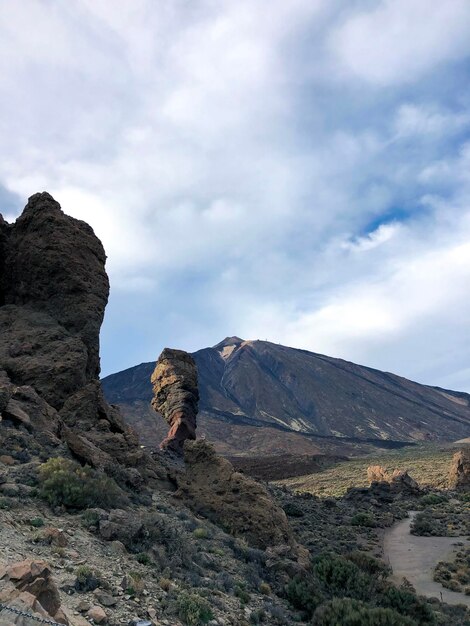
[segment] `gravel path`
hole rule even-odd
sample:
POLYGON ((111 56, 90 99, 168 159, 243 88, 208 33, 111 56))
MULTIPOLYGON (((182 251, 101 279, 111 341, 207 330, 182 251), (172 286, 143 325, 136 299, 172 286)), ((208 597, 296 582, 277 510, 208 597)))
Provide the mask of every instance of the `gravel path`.
POLYGON ((438 561, 451 560, 459 548, 456 543, 469 544, 468 540, 463 537, 423 537, 410 534, 410 524, 417 512, 410 512, 410 518, 403 520, 386 531, 384 538, 384 556, 391 566, 393 571, 393 577, 397 583, 401 583, 404 577, 409 580, 419 595, 441 599, 449 604, 464 604, 470 608, 470 596, 448 590, 438 583, 433 581, 433 570, 438 561))

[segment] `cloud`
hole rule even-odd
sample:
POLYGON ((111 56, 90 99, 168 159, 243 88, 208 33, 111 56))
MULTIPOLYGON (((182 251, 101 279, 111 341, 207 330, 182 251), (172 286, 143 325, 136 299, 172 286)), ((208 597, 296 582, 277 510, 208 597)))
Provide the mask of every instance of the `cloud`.
POLYGON ((424 0, 357 2, 346 7, 326 0, 273 0, 268 7, 261 0, 173 2, 140 0, 120 6, 104 0, 73 0, 66 4, 5 1, 0 7, 0 128, 4 157, 0 164, 0 202, 11 218, 20 211, 19 199, 46 188, 60 201, 65 211, 92 224, 107 250, 112 292, 102 336, 104 373, 155 358, 165 344, 192 350, 215 343, 226 335, 266 338, 367 363, 434 383, 463 379, 470 348, 462 339, 470 330, 461 312, 469 308, 466 280, 469 197, 468 138, 470 91, 466 85, 469 11, 467 2, 442 3, 429 12, 424 0))
POLYGON ((470 41, 468 35, 470 24, 470 7, 466 0, 455 0, 450 3, 433 3, 431 11, 428 0, 381 0, 371 10, 370 5, 365 5, 364 10, 352 14, 331 33, 330 46, 333 53, 343 71, 365 81, 379 85, 393 85, 410 82, 433 70, 441 64, 465 58, 470 53, 470 41))

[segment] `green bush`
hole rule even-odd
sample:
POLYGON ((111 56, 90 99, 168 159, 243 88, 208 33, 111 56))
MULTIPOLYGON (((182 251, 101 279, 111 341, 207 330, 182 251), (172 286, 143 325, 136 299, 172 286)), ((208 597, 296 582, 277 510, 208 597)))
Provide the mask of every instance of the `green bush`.
POLYGON ((410 532, 415 535, 422 536, 433 536, 439 534, 439 530, 436 523, 427 511, 423 511, 418 513, 411 523, 410 528, 410 532))
POLYGON ((87 566, 84 565, 77 568, 76 572, 75 589, 80 592, 86 593, 94 590, 101 585, 100 574, 87 566))
POLYGON ((354 551, 347 555, 346 558, 360 568, 364 572, 381 580, 386 579, 391 573, 391 568, 381 561, 361 551, 354 551))
POLYGON ((183 622, 188 626, 200 626, 208 623, 213 617, 213 613, 208 601, 195 593, 190 593, 185 591, 181 591, 176 601, 178 615, 183 622))
POLYGON ((432 494, 427 494, 423 496, 420 500, 420 503, 425 506, 430 506, 439 504, 447 501, 449 499, 444 495, 435 494, 431 493, 432 494))
POLYGON ((415 626, 416 622, 409 618, 405 617, 390 609, 378 608, 370 607, 361 602, 346 598, 340 599, 336 598, 320 606, 315 612, 312 622, 313 625, 322 626, 415 626))
POLYGON ((351 525, 356 526, 362 526, 372 528, 376 527, 377 523, 374 517, 371 513, 365 512, 359 512, 354 515, 351 519, 351 525))
POLYGON ((39 517, 36 517, 29 520, 29 524, 35 528, 39 528, 44 526, 45 523, 43 519, 39 517))
POLYGON ((403 589, 399 589, 393 586, 389 586, 381 595, 378 604, 386 608, 390 608, 398 612, 411 618, 417 623, 421 625, 431 625, 436 623, 436 619, 431 607, 412 593, 403 589))
POLYGON ((113 479, 87 466, 83 467, 73 461, 59 457, 50 459, 39 467, 39 481, 40 485, 39 492, 40 496, 53 506, 62 505, 71 510, 79 510, 96 506, 103 508, 109 508, 123 502, 124 495, 113 479))
POLYGON ((346 596, 361 600, 366 600, 370 599, 375 590, 376 584, 376 579, 360 570, 358 566, 346 559, 333 554, 325 553, 315 558, 313 562, 313 571, 323 587, 324 592, 331 596, 346 596))
POLYGON ((197 539, 206 539, 210 536, 206 528, 202 527, 197 527, 193 532, 193 536, 197 539))
POLYGON ((143 552, 136 554, 136 560, 140 563, 144 565, 150 565, 152 561, 148 554, 144 552, 143 552))
POLYGON ((96 527, 99 525, 100 517, 99 513, 96 511, 91 509, 84 511, 81 517, 82 523, 84 527, 88 529, 92 527, 96 527))
POLYGON ((319 590, 319 582, 312 576, 297 576, 290 580, 285 589, 285 594, 288 601, 292 607, 302 612, 306 619, 310 619, 313 615, 316 609, 325 599, 319 590))
POLYGON ((246 591, 244 584, 240 583, 238 583, 235 587, 234 594, 239 598, 241 603, 243 604, 247 604, 250 600, 250 595, 248 591, 246 591))

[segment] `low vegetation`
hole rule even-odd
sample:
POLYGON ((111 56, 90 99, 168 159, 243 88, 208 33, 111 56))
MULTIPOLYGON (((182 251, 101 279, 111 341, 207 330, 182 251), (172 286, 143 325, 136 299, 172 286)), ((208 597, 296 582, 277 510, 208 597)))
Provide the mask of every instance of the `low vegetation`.
POLYGON ((125 500, 124 495, 112 478, 87 466, 83 467, 71 460, 58 457, 50 459, 41 465, 38 472, 39 484, 39 495, 52 506, 63 506, 67 509, 74 510, 81 510, 98 506, 106 508, 123 504, 125 500))
POLYGON ((434 444, 424 444, 422 445, 405 447, 398 450, 381 451, 363 458, 341 462, 320 472, 300 477, 287 479, 277 482, 299 491, 305 491, 323 497, 341 497, 350 487, 368 487, 367 468, 372 465, 382 465, 386 471, 391 472, 395 469, 408 470, 411 476, 421 485, 426 485, 438 488, 447 488, 449 468, 454 450, 449 448, 443 448, 434 444))
POLYGON ((454 561, 448 562, 439 562, 436 567, 434 573, 434 580, 446 588, 452 591, 465 593, 466 595, 470 595, 470 548, 466 548, 459 551, 456 555, 454 561))
POLYGON ((418 512, 411 525, 411 533, 415 535, 424 536, 443 536, 456 537, 470 534, 470 503, 465 501, 457 500, 449 501, 445 499, 433 505, 427 505, 422 511, 418 512))

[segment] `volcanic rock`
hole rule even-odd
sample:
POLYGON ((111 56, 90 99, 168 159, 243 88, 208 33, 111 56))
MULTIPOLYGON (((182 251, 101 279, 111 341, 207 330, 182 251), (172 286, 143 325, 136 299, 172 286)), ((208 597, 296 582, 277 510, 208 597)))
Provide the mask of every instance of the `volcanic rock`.
POLYGON ((217 455, 213 447, 206 440, 186 441, 184 448, 185 472, 177 475, 178 489, 175 495, 180 497, 197 513, 205 516, 235 535, 242 537, 253 547, 263 549, 274 546, 285 545, 290 546, 290 553, 294 559, 304 556, 294 540, 285 512, 273 500, 263 485, 236 471, 228 460, 217 455))
POLYGON ((18 450, 25 457, 73 456, 81 462, 105 471, 121 482, 136 488, 153 481, 166 482, 166 474, 160 462, 143 451, 134 432, 125 424, 117 408, 110 406, 103 397, 99 380, 99 333, 109 292, 109 283, 105 268, 106 257, 101 243, 87 224, 63 214, 60 205, 46 192, 31 196, 22 214, 12 226, 0 219, 0 447, 18 450))
POLYGON ((400 493, 408 495, 417 495, 422 492, 419 484, 407 473, 409 472, 396 469, 391 473, 387 472, 382 466, 369 466, 367 470, 367 475, 370 482, 372 490, 377 490, 380 486, 381 483, 387 483, 390 487, 390 493, 400 493))
POLYGON ((109 281, 104 268, 106 257, 102 244, 88 224, 65 215, 60 205, 46 192, 33 195, 10 232, 5 263, 6 286, 4 302, 45 312, 72 335, 78 337, 86 347, 87 357, 85 368, 87 380, 95 380, 99 374, 99 333, 109 292, 109 281))
POLYGON ((30 607, 37 611, 38 609, 34 602, 29 601, 29 597, 23 594, 31 594, 36 599, 40 606, 49 616, 53 617, 59 612, 60 606, 60 599, 59 592, 52 578, 50 568, 46 562, 37 560, 27 560, 4 567, 0 572, 0 579, 4 587, 7 582, 12 583, 12 587, 6 587, 1 596, 3 602, 9 602, 20 596, 30 607))
POLYGON ((467 490, 470 490, 470 447, 466 446, 454 454, 450 471, 449 482, 451 488, 467 490))
POLYGON ((182 455, 184 441, 196 439, 196 421, 199 397, 197 368, 193 357, 184 351, 165 348, 159 358, 151 378, 154 396, 152 403, 152 407, 163 416, 170 427, 170 431, 161 444, 162 449, 170 449, 182 455))

